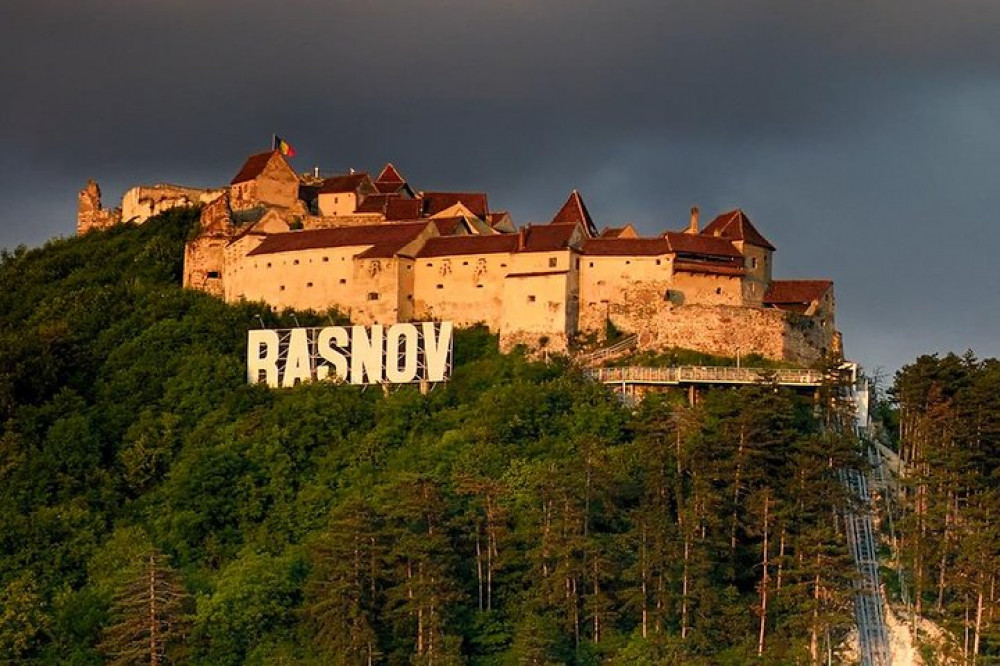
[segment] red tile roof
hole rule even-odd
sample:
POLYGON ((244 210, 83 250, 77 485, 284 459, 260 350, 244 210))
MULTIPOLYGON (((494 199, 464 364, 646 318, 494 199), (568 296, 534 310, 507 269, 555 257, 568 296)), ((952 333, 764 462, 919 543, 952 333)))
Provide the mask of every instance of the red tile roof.
POLYGON ((673 251, 680 254, 714 256, 718 257, 741 258, 742 256, 730 241, 719 237, 677 232, 665 232, 662 237, 668 240, 673 251))
POLYGON ((772 250, 776 249, 754 226, 749 219, 741 209, 737 209, 718 216, 701 231, 701 235, 721 237, 736 241, 743 241, 750 244, 772 250))
POLYGON ((424 192, 422 198, 425 203, 423 214, 430 217, 460 202, 474 214, 484 220, 489 211, 486 194, 471 192, 424 192))
POLYGON ((459 217, 452 217, 450 218, 437 218, 431 221, 437 229, 440 235, 447 236, 456 235, 456 231, 461 227, 465 228, 466 225, 465 218, 459 217))
POLYGON ((522 251, 529 252, 556 251, 569 248, 572 237, 577 227, 571 224, 550 224, 537 226, 531 225, 523 230, 525 241, 522 251))
POLYGON ((763 299, 764 303, 778 306, 801 305, 809 305, 816 301, 820 300, 833 285, 831 280, 782 280, 772 282, 763 299))
POLYGON ((381 182, 375 181, 374 186, 376 191, 382 194, 397 194, 405 187, 405 183, 381 182))
POLYGON ((673 251, 668 240, 664 238, 625 238, 604 237, 588 239, 582 244, 581 253, 586 255, 601 256, 658 256, 672 253, 673 251))
POLYGON ((368 173, 354 173, 356 174, 341 175, 325 179, 319 189, 319 194, 344 193, 356 193, 361 186, 367 181, 371 181, 368 173))
POLYGON ((618 238, 625 229, 625 227, 620 227, 616 228, 612 227, 606 227, 599 233, 599 238, 618 238))
POLYGON ((384 214, 388 201, 396 197, 395 195, 377 194, 370 194, 365 197, 361 203, 356 206, 355 213, 375 213, 384 214))
POLYGON ((403 185, 406 181, 391 162, 386 164, 375 180, 375 183, 403 185))
POLYGON ((277 156, 284 161, 284 157, 277 151, 270 151, 268 152, 256 154, 248 157, 236 176, 232 179, 230 184, 233 185, 252 180, 261 174, 267 166, 273 156, 277 156))
POLYGON ((264 241, 246 256, 251 256, 312 249, 395 244, 400 247, 416 238, 427 226, 426 221, 406 224, 383 224, 295 231, 268 235, 264 241))
POLYGON ((574 189, 565 203, 556 214, 551 223, 554 224, 581 224, 590 237, 596 237, 598 234, 596 227, 578 191, 574 189))
POLYGON ((387 202, 385 213, 386 219, 390 221, 409 220, 414 220, 420 218, 423 206, 423 202, 418 199, 413 199, 393 198, 387 202))
POLYGON ((420 258, 425 258, 460 255, 511 253, 517 250, 518 240, 517 235, 513 234, 478 236, 469 235, 465 236, 448 236, 430 238, 416 255, 420 258))

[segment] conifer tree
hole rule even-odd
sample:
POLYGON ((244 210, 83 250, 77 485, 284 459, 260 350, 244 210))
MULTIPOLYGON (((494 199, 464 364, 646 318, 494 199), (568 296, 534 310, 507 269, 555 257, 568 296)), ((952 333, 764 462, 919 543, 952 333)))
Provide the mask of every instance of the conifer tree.
POLYGON ((170 648, 176 645, 183 639, 186 621, 185 606, 187 595, 177 574, 170 567, 165 556, 154 548, 134 568, 132 575, 114 594, 111 611, 113 623, 105 629, 99 648, 112 666, 130 666, 144 664, 152 666, 169 663, 170 648))

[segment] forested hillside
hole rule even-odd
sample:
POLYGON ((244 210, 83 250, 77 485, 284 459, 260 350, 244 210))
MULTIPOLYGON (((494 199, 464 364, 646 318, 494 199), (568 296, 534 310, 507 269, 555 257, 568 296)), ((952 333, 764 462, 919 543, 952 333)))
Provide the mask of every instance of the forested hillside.
POLYGON ((940 654, 948 654, 962 663, 1000 663, 1000 591, 997 580, 1000 570, 1000 362, 995 359, 981 361, 971 355, 922 356, 898 372, 892 391, 899 412, 889 414, 889 431, 897 441, 905 470, 896 514, 899 542, 898 568, 902 573, 897 600, 910 602, 912 615, 929 618, 950 631, 946 640, 933 641, 934 636, 922 636, 940 654))
MULTIPOLYGON (((176 211, 146 223, 3 254, 0 275, 0 661, 55 664, 150 663, 151 648, 172 664, 680 664, 810 663, 839 648, 850 627, 851 566, 836 516, 847 500, 834 470, 854 463, 854 442, 839 431, 836 401, 807 399, 770 385, 712 392, 695 408, 672 396, 648 399, 634 412, 559 359, 545 364, 497 352, 495 339, 482 329, 457 332, 454 378, 425 396, 410 387, 383 392, 323 383, 276 391, 244 384, 246 332, 259 315, 269 325, 293 323, 259 305, 232 306, 179 287, 183 245, 198 215, 176 211)), ((971 604, 993 580, 964 567, 965 554, 944 556, 945 581, 965 586, 941 602, 971 604)), ((915 561, 928 563, 921 584, 929 591, 937 579, 938 550, 913 544, 915 561)), ((301 324, 327 322, 328 314, 297 313, 301 324)), ((977 506, 948 503, 972 519, 977 506)))

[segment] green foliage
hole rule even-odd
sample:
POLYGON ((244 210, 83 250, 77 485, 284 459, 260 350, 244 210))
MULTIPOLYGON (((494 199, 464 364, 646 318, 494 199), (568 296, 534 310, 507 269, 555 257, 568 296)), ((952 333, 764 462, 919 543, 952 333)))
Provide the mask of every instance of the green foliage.
MULTIPOLYGON (((799 663, 817 633, 839 642, 849 624, 850 570, 832 516, 845 501, 833 469, 853 462, 853 441, 822 432, 811 401, 771 386, 709 392, 697 409, 654 395, 633 412, 560 358, 543 364, 497 350, 496 338, 483 327, 456 331, 453 379, 424 396, 411 386, 383 392, 323 383, 276 391, 244 384, 245 338, 259 317, 270 326, 344 321, 337 313, 276 313, 259 304, 227 305, 205 294, 179 289, 184 241, 196 226, 195 211, 175 211, 146 222, 3 254, 0 263, 0 480, 0 656, 43 663, 101 664, 98 646, 128 616, 121 590, 136 592, 135 560, 162 551, 183 594, 194 601, 179 620, 186 628, 167 654, 194 664, 510 664, 743 663, 756 656, 761 590, 769 593, 767 657, 799 663)), ((676 355, 666 361, 709 362, 676 355)))

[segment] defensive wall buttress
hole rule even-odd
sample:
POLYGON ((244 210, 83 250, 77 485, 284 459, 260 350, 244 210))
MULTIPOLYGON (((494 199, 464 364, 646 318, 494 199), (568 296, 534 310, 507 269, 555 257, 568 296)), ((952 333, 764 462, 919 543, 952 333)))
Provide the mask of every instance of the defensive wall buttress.
POLYGON ((630 226, 597 228, 579 193, 574 190, 550 222, 516 227, 507 211, 493 211, 484 192, 418 191, 390 163, 376 176, 353 172, 326 176, 296 173, 279 151, 250 156, 226 188, 204 189, 168 185, 140 186, 127 191, 120 209, 103 209, 97 184, 91 181, 79 196, 78 234, 122 223, 137 223, 174 206, 202 205, 198 234, 185 246, 184 285, 230 301, 262 301, 276 308, 338 309, 359 324, 448 319, 459 326, 481 323, 498 333, 504 350, 522 343, 535 350, 565 351, 574 340, 600 343, 610 330, 636 334, 640 349, 680 347, 729 356, 754 354, 806 364, 842 350, 836 327, 833 283, 828 280, 775 280, 772 276, 775 248, 740 209, 722 213, 703 227, 694 208, 683 230, 642 237, 630 226))

